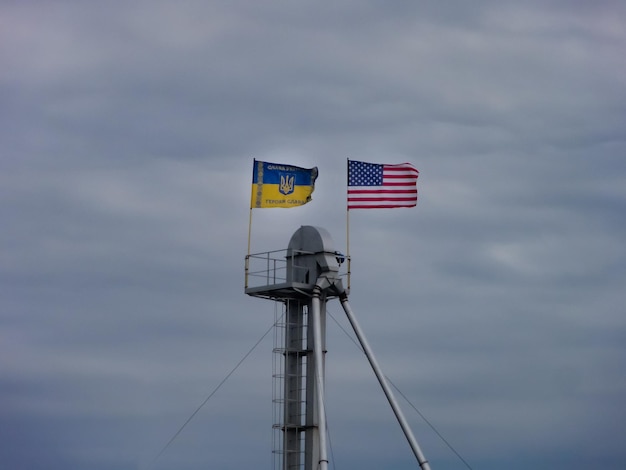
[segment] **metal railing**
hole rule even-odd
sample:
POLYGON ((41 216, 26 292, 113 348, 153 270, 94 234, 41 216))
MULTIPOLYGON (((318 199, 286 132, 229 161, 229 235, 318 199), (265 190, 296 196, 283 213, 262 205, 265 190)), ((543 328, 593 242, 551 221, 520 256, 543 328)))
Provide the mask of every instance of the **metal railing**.
MULTIPOLYGON (((245 257, 245 289, 259 287, 275 285, 288 282, 288 272, 291 272, 293 278, 301 278, 298 273, 306 273, 307 267, 297 264, 303 255, 314 255, 314 253, 301 250, 294 250, 283 249, 272 251, 250 254, 245 257)), ((337 256, 343 260, 340 266, 340 270, 339 275, 346 280, 348 290, 350 286, 350 258, 337 252, 337 256)))
POLYGON ((305 271, 306 267, 297 265, 298 257, 302 255, 312 255, 313 253, 297 250, 280 249, 282 250, 277 250, 247 255, 245 266, 245 288, 275 285, 287 282, 287 275, 288 269, 293 269, 295 273, 297 270, 305 271))

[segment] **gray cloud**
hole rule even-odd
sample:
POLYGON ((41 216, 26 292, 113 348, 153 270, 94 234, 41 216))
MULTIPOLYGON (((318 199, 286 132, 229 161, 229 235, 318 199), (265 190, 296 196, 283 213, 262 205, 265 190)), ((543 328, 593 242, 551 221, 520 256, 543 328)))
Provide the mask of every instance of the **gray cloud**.
MULTIPOLYGON (((626 204, 623 125, 626 117, 624 7, 620 2, 424 2, 255 3, 151 2, 92 4, 62 1, 0 4, 0 211, 0 406, 1 464, 13 468, 238 468, 271 464, 271 337, 266 338, 160 459, 149 464, 165 442, 272 324, 274 305, 243 295, 243 259, 247 246, 248 195, 253 158, 321 169, 312 203, 294 210, 253 211, 252 252, 285 248, 291 234, 303 223, 327 227, 340 250, 345 250, 345 158, 394 163, 411 160, 420 170, 418 207, 410 210, 351 212, 352 304, 387 374, 476 469, 622 467, 624 334, 625 225, 622 218, 626 204)), ((332 320, 328 332, 328 410, 335 465, 364 468, 414 468, 415 462, 361 353, 332 320)), ((404 409, 434 470, 464 466, 405 402, 404 409)), ((330 313, 347 329, 339 304, 329 304, 330 313)))

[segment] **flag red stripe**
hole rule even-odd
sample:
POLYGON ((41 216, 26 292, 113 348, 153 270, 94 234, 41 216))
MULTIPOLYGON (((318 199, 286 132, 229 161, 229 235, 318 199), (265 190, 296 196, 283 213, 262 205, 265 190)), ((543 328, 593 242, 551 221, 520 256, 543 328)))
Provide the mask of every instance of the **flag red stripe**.
POLYGON ((383 165, 383 170, 388 171, 413 171, 418 172, 418 170, 410 164, 400 164, 394 165, 387 164, 383 165))
POLYGON ((400 173, 404 173, 408 175, 415 175, 415 176, 419 175, 419 171, 417 169, 405 167, 395 168, 384 167, 383 170, 383 174, 400 173))
POLYGON ((409 175, 383 175, 383 181, 386 180, 402 180, 413 181, 417 181, 417 176, 409 175))
POLYGON ((354 198, 348 197, 348 202, 354 201, 357 202, 382 201, 398 201, 396 202, 405 201, 415 201, 418 199, 415 197, 388 197, 382 196, 380 197, 362 197, 354 198))
POLYGON ((354 194, 411 194, 417 194, 417 189, 409 190, 384 189, 383 189, 377 190, 349 190, 348 193, 349 195, 354 194))
POLYGON ((365 205, 351 204, 347 207, 350 209, 369 209, 386 208, 390 208, 415 207, 416 203, 414 204, 408 205, 396 205, 388 204, 382 205, 384 204, 378 205, 365 205))

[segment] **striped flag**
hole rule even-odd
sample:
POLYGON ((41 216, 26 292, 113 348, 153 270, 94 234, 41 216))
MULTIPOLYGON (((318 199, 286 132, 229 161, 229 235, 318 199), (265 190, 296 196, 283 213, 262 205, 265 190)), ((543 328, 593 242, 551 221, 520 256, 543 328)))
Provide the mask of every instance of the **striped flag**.
POLYGON ((412 207, 416 206, 417 200, 417 180, 419 172, 411 163, 393 164, 379 164, 348 160, 347 209, 362 209, 412 207))

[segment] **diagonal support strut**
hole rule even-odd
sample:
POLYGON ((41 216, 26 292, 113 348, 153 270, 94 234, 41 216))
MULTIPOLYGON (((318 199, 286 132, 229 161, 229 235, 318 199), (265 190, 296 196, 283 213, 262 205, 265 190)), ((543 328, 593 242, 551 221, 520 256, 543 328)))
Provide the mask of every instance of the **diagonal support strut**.
POLYGON ((380 384, 391 407, 422 470, 430 470, 429 464, 419 446, 405 418, 381 369, 351 309, 348 300, 347 294, 344 291, 339 298, 342 306, 355 333, 380 384))

